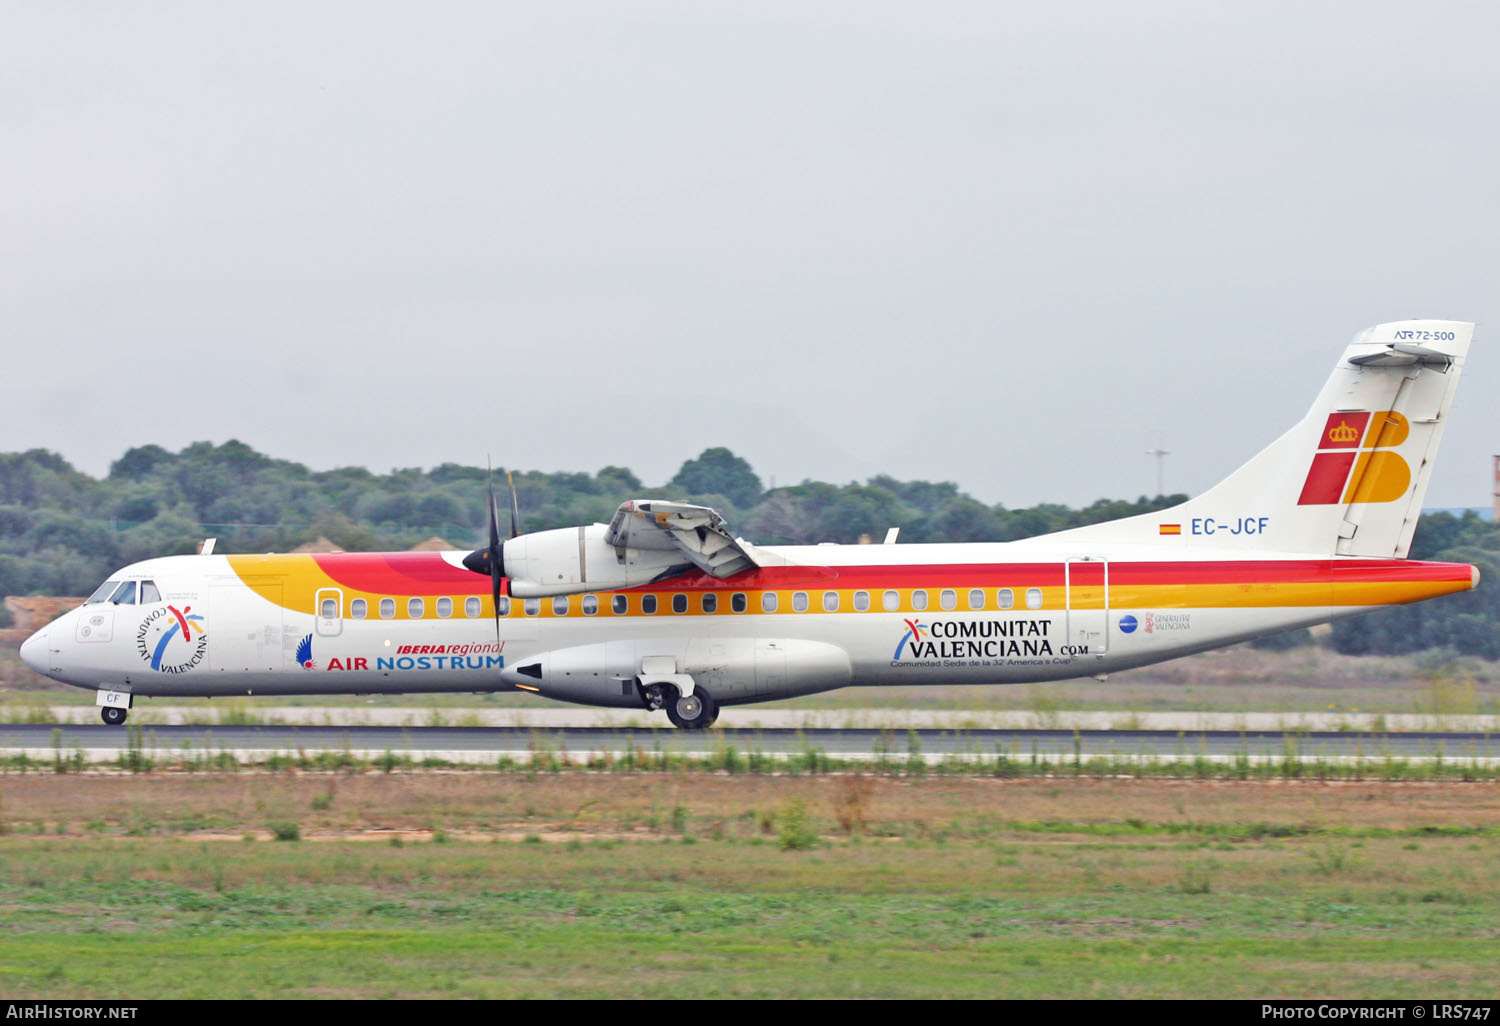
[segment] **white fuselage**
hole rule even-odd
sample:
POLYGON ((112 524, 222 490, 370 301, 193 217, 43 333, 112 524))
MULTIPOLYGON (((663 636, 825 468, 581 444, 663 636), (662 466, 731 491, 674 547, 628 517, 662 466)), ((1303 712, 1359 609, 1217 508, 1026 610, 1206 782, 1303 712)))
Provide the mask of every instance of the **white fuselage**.
POLYGON ((1138 549, 1070 558, 1031 542, 1009 544, 791 547, 768 550, 785 564, 720 580, 693 573, 632 590, 503 601, 496 619, 484 579, 459 567, 461 553, 170 557, 134 564, 111 579, 154 583, 159 602, 91 603, 66 614, 26 644, 27 662, 67 684, 141 695, 226 695, 527 690, 575 703, 640 707, 636 683, 648 661, 665 659, 722 705, 761 701, 849 685, 994 684, 1046 681, 1109 673, 1371 608, 1471 587, 1471 567, 1398 561, 1251 557, 1242 552, 1201 550, 1185 561, 1138 549))

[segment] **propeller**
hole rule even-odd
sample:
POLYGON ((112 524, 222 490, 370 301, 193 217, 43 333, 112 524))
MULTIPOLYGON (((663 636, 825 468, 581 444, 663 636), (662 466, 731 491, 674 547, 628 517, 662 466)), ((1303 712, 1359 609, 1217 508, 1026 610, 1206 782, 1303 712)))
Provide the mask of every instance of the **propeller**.
MULTIPOLYGON (((490 576, 492 588, 492 607, 494 611, 497 641, 499 641, 499 602, 504 574, 503 555, 503 544, 499 535, 498 511, 493 482, 493 466, 489 470, 489 480, 487 510, 488 528, 488 546, 471 552, 461 561, 465 567, 473 572, 490 576)), ((517 537, 519 517, 514 485, 512 480, 510 486, 512 502, 512 538, 517 537)), ((511 480, 509 472, 506 477, 511 480)))

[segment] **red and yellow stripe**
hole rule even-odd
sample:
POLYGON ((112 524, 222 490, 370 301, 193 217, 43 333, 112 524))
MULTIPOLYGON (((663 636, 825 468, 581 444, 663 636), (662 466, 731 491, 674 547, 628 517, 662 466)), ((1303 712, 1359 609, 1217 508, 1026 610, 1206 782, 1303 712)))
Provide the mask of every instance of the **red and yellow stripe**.
MULTIPOLYGON (((1011 589, 1014 612, 1028 612, 1023 595, 1031 588, 1041 589, 1043 611, 1071 607, 1075 609, 1104 608, 1106 565, 1110 609, 1164 609, 1375 606, 1406 603, 1471 589, 1476 576, 1470 565, 1402 560, 1316 560, 984 563, 881 566, 759 568, 722 580, 696 572, 622 592, 629 595, 657 594, 660 615, 669 615, 672 594, 718 592, 718 615, 731 615, 730 594, 746 593, 749 613, 760 613, 760 594, 779 593, 777 615, 794 614, 792 596, 799 591, 809 593, 807 613, 824 613, 821 594, 831 590, 839 595, 838 612, 855 614, 855 592, 869 593, 869 613, 939 611, 942 590, 958 592, 954 612, 969 612, 968 591, 978 589, 985 593, 984 611, 999 611, 997 591, 1011 589), (899 593, 898 609, 886 610, 881 598, 890 589, 899 593), (925 590, 927 604, 919 610, 912 593, 925 590)), ((269 600, 291 611, 312 612, 318 591, 337 587, 343 592, 345 615, 353 598, 365 598, 373 611, 381 598, 397 598, 397 619, 407 619, 405 598, 451 596, 459 606, 465 597, 480 596, 485 618, 493 616, 486 579, 451 564, 435 553, 228 556, 240 580, 269 600)), ((609 592, 600 592, 600 615, 609 616, 609 592)), ((542 616, 553 616, 551 599, 542 599, 542 616)), ((701 599, 689 602, 689 614, 702 614, 701 599)), ((510 615, 522 616, 522 602, 513 601, 510 615)), ((576 597, 565 615, 581 615, 576 597)), ((640 602, 631 600, 630 614, 640 614, 640 602)))

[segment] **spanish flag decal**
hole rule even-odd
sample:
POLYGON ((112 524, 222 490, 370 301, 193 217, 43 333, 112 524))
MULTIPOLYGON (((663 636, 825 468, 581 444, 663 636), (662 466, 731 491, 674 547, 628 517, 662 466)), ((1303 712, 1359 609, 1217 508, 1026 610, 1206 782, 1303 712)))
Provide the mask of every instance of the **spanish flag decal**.
POLYGON ((1176 535, 1181 535, 1182 532, 1180 523, 1172 524, 1166 524, 1164 523, 1159 525, 1159 535, 1163 536, 1176 535))

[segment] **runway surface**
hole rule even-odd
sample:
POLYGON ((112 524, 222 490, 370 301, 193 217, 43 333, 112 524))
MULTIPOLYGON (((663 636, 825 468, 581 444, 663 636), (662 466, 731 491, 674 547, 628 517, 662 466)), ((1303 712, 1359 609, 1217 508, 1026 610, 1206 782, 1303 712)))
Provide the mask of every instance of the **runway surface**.
POLYGON ((89 761, 112 761, 131 745, 155 754, 230 752, 252 760, 271 755, 350 751, 366 759, 388 753, 461 762, 488 762, 499 758, 526 759, 538 752, 566 752, 575 760, 603 753, 619 756, 631 751, 707 755, 727 748, 776 756, 798 755, 813 750, 834 758, 905 760, 914 752, 928 761, 956 756, 1067 758, 1113 756, 1169 758, 1316 758, 1500 759, 1500 734, 1447 731, 1380 733, 1342 731, 1102 730, 994 729, 953 730, 799 729, 717 729, 695 733, 668 728, 574 727, 565 728, 370 726, 145 726, 132 730, 121 726, 45 725, 0 725, 0 755, 22 752, 41 759, 82 750, 89 761))

